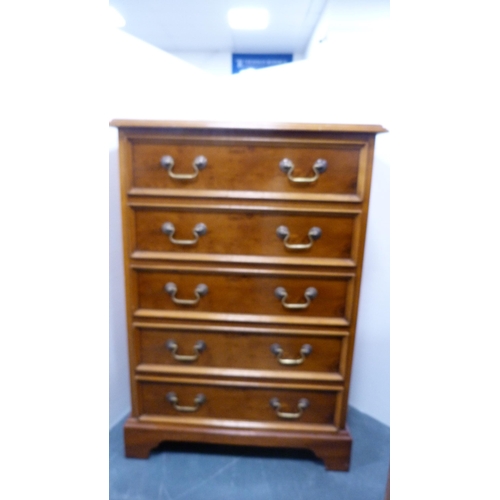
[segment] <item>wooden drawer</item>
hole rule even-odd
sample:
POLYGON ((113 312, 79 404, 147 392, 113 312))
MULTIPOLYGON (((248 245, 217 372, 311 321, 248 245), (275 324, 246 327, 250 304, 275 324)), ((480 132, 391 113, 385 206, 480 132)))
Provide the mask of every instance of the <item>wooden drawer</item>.
POLYGON ((133 166, 129 187, 153 189, 231 191, 230 197, 241 197, 243 192, 254 192, 281 193, 284 198, 295 198, 310 195, 320 195, 339 196, 346 201, 359 201, 363 199, 364 179, 368 163, 367 143, 357 140, 317 141, 309 143, 292 139, 285 140, 267 141, 257 138, 250 141, 233 139, 196 137, 184 141, 166 135, 156 138, 132 138, 131 162, 133 166), (326 160, 326 169, 314 182, 297 182, 297 178, 302 179, 315 177, 313 167, 318 160, 326 160), (162 166, 161 159, 169 155, 174 161, 170 174, 188 176, 198 174, 191 180, 171 178, 168 168, 162 166), (194 159, 200 156, 207 158, 206 168, 198 170, 193 167, 194 159), (280 169, 280 163, 286 159, 293 163, 293 170, 290 174, 280 169))
POLYGON ((176 366, 266 370, 286 370, 292 372, 302 372, 307 371, 343 374, 343 360, 345 356, 346 337, 307 336, 245 333, 231 333, 202 331, 164 331, 160 329, 142 328, 137 330, 139 349, 139 363, 167 366, 176 366))
POLYGON ((308 257, 355 260, 357 253, 359 227, 358 220, 358 213, 330 213, 323 215, 303 215, 299 213, 280 213, 265 211, 195 210, 180 210, 172 208, 155 209, 135 206, 135 251, 198 253, 229 255, 286 257, 308 257), (194 232, 200 223, 206 226, 206 232, 194 232))
POLYGON ((219 384, 215 386, 202 384, 169 382, 151 382, 139 381, 140 415, 155 415, 195 417, 210 419, 247 420, 258 422, 293 422, 302 423, 333 424, 337 403, 338 390, 313 390, 305 388, 289 389, 278 387, 272 387, 246 386, 242 387, 219 384), (277 411, 294 414, 298 418, 285 418, 278 416, 277 411), (308 402, 307 406, 300 412, 298 405, 300 401, 304 399, 308 402), (281 408, 272 407, 271 402, 275 397, 279 403, 281 408), (174 396, 180 409, 176 409, 173 402, 168 398, 174 396), (203 397, 197 400, 199 394, 203 397), (197 411, 182 411, 189 409, 197 411))
MULTIPOLYGON (((303 317, 315 322, 314 318, 325 318, 342 320, 339 324, 345 324, 349 321, 352 302, 354 274, 321 272, 287 273, 278 273, 253 269, 234 271, 218 270, 182 271, 177 269, 167 270, 140 268, 136 271, 139 309, 179 312, 180 317, 195 318, 198 312, 222 315, 260 315, 263 321, 273 320, 273 316, 287 317, 300 322, 303 317), (300 306, 301 308, 286 308, 276 293, 280 288, 286 292, 285 303, 291 307, 300 306), (207 294, 196 293, 203 285, 207 287, 207 294), (314 288, 317 294, 313 299, 309 291, 314 288), (197 303, 179 304, 174 301, 188 301, 197 303), (166 292, 170 285, 170 293, 166 292)), ((232 321, 231 317, 223 316, 225 320, 232 321)))

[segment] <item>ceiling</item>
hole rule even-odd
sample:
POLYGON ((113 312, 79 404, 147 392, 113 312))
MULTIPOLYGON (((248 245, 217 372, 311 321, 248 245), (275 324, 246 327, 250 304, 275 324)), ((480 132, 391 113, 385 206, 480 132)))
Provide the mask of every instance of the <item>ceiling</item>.
POLYGON ((121 30, 167 52, 192 51, 216 51, 238 53, 303 53, 326 5, 328 0, 239 0, 110 0, 110 4, 126 19, 126 26, 121 30), (235 31, 230 28, 227 21, 227 13, 230 7, 244 7, 250 6, 267 8, 270 14, 270 22, 267 29, 259 31, 235 31))

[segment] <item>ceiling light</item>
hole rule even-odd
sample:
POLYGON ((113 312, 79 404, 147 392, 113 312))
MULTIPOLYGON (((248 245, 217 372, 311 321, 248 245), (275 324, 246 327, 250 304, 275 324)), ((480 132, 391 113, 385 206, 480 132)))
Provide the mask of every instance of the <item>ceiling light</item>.
POLYGON ((121 28, 125 26, 126 22, 122 15, 113 7, 109 6, 108 16, 109 18, 109 22, 112 27, 121 28))
POLYGON ((231 8, 228 12, 228 21, 231 28, 237 30, 262 30, 268 27, 269 21, 269 13, 266 9, 260 8, 231 8))

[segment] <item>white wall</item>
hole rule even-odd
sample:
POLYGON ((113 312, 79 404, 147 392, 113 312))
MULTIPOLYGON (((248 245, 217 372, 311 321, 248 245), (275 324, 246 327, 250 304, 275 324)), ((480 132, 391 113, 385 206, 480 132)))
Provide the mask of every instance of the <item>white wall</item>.
POLYGON ((128 358, 126 314, 125 309, 124 280, 122 250, 122 236, 120 206, 120 195, 117 142, 117 131, 114 127, 110 130, 109 175, 109 313, 109 392, 110 396, 109 413, 110 428, 128 412, 131 404, 128 380, 128 358))
MULTIPOLYGON (((208 52, 197 51, 193 52, 189 51, 173 51, 170 54, 214 76, 230 76, 232 73, 232 53, 223 51, 215 52, 208 52)), ((304 59, 304 55, 297 53, 293 55, 293 61, 298 61, 304 59)))
MULTIPOLYGON (((118 118, 159 118, 186 119, 199 117, 196 105, 197 97, 203 102, 203 84, 210 80, 210 76, 190 65, 150 45, 117 30, 110 33, 110 49, 108 89, 109 119, 118 118)), ((109 167, 109 235, 110 239, 109 248, 109 304, 109 340, 109 422, 111 427, 130 411, 130 394, 124 284, 123 271, 121 215, 119 191, 118 137, 116 128, 110 128, 109 167)))
MULTIPOLYGON (((322 93, 323 97, 330 95, 332 116, 338 121, 341 113, 349 120, 356 120, 360 123, 380 123, 390 130, 389 101, 388 97, 389 81, 388 55, 389 51, 388 26, 390 9, 389 0, 353 0, 347 3, 336 0, 329 0, 307 48, 306 57, 313 65, 322 67, 326 77, 331 84, 330 92, 322 93)), ((390 421, 390 301, 389 202, 389 164, 390 133, 377 137, 363 273, 350 395, 349 401, 351 405, 388 425, 390 421)))
MULTIPOLYGON (((295 122, 314 122, 380 124, 390 129, 387 101, 387 53, 386 38, 381 35, 375 46, 369 42, 371 35, 356 37, 357 42, 337 50, 337 45, 321 45, 324 56, 244 74, 217 78, 202 72, 172 56, 120 32, 114 36, 111 67, 110 118, 140 118, 295 122)), ((374 165, 374 171, 361 294, 356 349, 353 367, 350 403, 360 410, 389 425, 389 197, 389 158, 390 134, 382 134, 377 137, 374 165)), ((110 425, 114 424, 128 409, 128 373, 125 369, 123 303, 118 302, 124 295, 122 280, 117 277, 110 286, 110 300, 118 300, 109 313, 118 316, 110 321, 110 349, 117 351, 110 353, 110 380, 110 425)), ((110 223, 118 240, 117 164, 115 140, 110 147, 110 175, 116 178, 110 183, 115 206, 110 212, 110 223)), ((119 244, 110 246, 110 274, 116 277, 122 272, 119 244)), ((354 41, 347 33, 345 40, 354 41)))
MULTIPOLYGON (((311 38, 305 53, 306 59, 326 57, 323 49, 327 46, 327 51, 331 51, 334 47, 343 50, 349 53, 351 49, 342 35, 354 34, 359 35, 364 41, 364 35, 372 33, 373 37, 370 44, 364 47, 368 50, 376 46, 379 33, 383 36, 387 33, 390 13, 390 0, 350 0, 346 2, 342 0, 328 0, 311 38)), ((357 46, 356 36, 350 38, 357 46)))
MULTIPOLYGON (((384 37, 379 38, 376 49, 369 54, 361 36, 356 36, 357 43, 351 43, 351 34, 346 34, 342 52, 336 52, 332 47, 328 47, 328 57, 313 59, 292 64, 234 76, 234 85, 226 90, 225 98, 228 103, 232 102, 240 117, 252 120, 377 124, 381 124, 390 130, 390 118, 388 110, 387 53, 384 37)), ((389 169, 390 134, 379 134, 376 141, 372 187, 357 329, 349 404, 388 425, 390 422, 390 378, 389 257, 389 169)), ((230 119, 232 115, 226 112, 224 118, 230 119)))
POLYGON ((220 51, 216 52, 204 52, 198 51, 194 52, 190 51, 174 51, 176 52, 169 52, 176 57, 214 76, 229 76, 232 72, 232 54, 229 52, 220 51))

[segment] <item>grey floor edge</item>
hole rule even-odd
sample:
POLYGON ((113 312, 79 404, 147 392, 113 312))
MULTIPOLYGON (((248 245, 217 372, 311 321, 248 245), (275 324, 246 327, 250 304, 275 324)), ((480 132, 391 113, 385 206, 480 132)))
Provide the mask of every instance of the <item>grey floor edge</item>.
POLYGON ((389 464, 390 440, 390 428, 351 406, 348 413, 348 423, 353 439, 351 467, 349 472, 326 471, 322 463, 309 450, 295 450, 172 443, 165 443, 146 460, 125 458, 123 438, 124 419, 110 430, 109 439, 110 462, 109 466, 110 500, 290 500, 384 500, 389 464))

